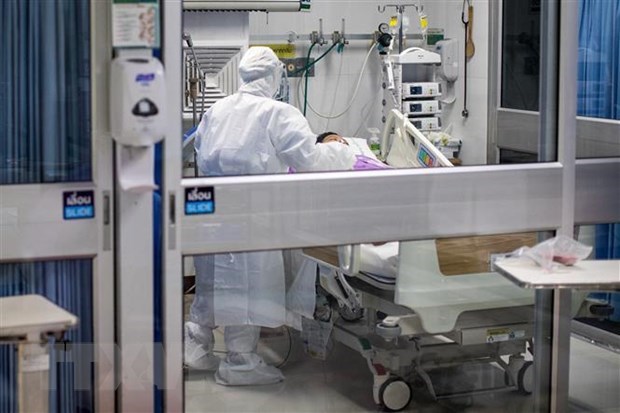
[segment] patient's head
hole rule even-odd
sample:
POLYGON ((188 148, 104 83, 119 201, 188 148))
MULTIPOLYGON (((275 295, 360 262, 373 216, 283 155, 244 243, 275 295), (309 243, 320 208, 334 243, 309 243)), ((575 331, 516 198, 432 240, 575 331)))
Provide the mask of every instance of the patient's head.
POLYGON ((326 132, 317 136, 316 143, 324 143, 337 142, 343 144, 348 145, 348 143, 343 137, 338 134, 334 132, 326 132))

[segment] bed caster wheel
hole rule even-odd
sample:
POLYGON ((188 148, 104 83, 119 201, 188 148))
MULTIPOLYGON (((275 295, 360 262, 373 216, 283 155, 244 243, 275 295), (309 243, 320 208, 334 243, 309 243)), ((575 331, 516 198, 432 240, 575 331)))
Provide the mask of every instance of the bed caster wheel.
POLYGON ((519 370, 517 376, 517 381, 518 391, 523 394, 529 395, 533 392, 534 382, 533 361, 526 361, 523 365, 519 370))
POLYGON ((359 320, 363 317, 364 313, 363 314, 363 309, 354 309, 344 306, 338 308, 338 312, 339 314, 345 321, 350 322, 354 322, 359 320))
POLYGON ((375 327, 375 332, 385 340, 387 341, 391 341, 397 338, 401 335, 401 331, 402 331, 401 327, 397 325, 393 326, 389 325, 386 325, 382 323, 378 323, 375 327))
POLYGON ((412 390, 408 383, 399 378, 390 378, 381 387, 379 391, 379 401, 386 411, 397 412, 406 408, 412 400, 412 390))

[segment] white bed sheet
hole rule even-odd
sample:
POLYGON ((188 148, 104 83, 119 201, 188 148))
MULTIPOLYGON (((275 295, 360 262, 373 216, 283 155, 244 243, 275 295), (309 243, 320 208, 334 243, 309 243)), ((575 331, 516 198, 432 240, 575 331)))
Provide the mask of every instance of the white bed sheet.
POLYGON ((356 155, 363 155, 370 158, 378 161, 378 159, 374 153, 371 150, 366 139, 361 138, 349 137, 342 137, 349 143, 349 147, 354 151, 356 155))
POLYGON ((366 273, 380 276, 386 278, 396 279, 398 273, 399 253, 399 242, 389 242, 382 245, 365 244, 361 244, 360 249, 361 262, 360 265, 360 271, 366 273))

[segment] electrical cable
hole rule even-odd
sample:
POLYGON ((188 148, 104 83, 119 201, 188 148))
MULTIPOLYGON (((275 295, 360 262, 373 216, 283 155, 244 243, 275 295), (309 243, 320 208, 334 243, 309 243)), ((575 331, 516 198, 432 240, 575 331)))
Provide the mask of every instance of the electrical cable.
POLYGON ((290 356, 292 352, 293 342, 292 337, 289 326, 284 326, 288 334, 289 341, 289 345, 287 353, 282 362, 276 366, 276 368, 280 368, 284 366, 287 363, 290 356))
MULTIPOLYGON (((336 103, 336 100, 338 95, 338 91, 340 83, 342 76, 342 71, 344 59, 344 56, 342 52, 342 48, 339 47, 337 50, 338 53, 341 53, 339 66, 336 84, 334 88, 334 95, 332 101, 331 107, 329 112, 333 114, 336 103)), ((324 130, 329 130, 329 126, 331 119, 327 119, 325 124, 324 130)), ((356 136, 358 135, 353 135, 356 136)))
POLYGON ((359 89, 363 75, 367 66, 368 60, 372 52, 377 45, 377 43, 373 43, 366 56, 360 72, 356 86, 352 97, 350 101, 345 109, 339 113, 335 115, 328 115, 322 114, 313 108, 309 102, 307 102, 312 112, 318 116, 322 118, 329 119, 334 119, 340 117, 346 113, 350 110, 359 90, 359 89))
POLYGON ((374 110, 375 107, 379 100, 377 99, 371 99, 361 110, 363 122, 361 122, 357 129, 352 136, 358 137, 363 127, 368 127, 368 122, 370 118, 370 114, 372 110, 374 110))

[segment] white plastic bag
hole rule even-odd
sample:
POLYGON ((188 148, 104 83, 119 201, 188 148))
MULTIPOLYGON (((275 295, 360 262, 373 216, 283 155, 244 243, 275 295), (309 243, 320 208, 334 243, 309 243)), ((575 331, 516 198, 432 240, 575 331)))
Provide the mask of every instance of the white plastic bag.
POLYGON ((532 260, 547 271, 551 271, 556 267, 558 263, 569 266, 574 264, 588 257, 591 253, 593 248, 583 244, 563 235, 560 235, 542 242, 532 247, 522 247, 514 251, 510 256, 519 257, 526 257, 532 260))

